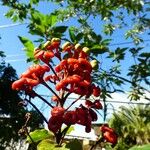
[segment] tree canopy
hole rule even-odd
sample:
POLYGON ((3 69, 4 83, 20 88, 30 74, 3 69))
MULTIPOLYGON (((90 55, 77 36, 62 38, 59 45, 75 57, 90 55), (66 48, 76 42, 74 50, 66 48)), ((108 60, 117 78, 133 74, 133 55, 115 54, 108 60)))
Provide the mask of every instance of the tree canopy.
POLYGON ((122 107, 117 112, 113 114, 113 116, 109 121, 111 127, 115 128, 117 133, 118 133, 119 139, 118 146, 117 144, 116 149, 120 150, 127 149, 135 145, 141 145, 148 144, 150 141, 149 137, 150 131, 150 120, 149 113, 150 115, 150 110, 148 105, 144 105, 146 106, 122 107))
POLYGON ((19 106, 19 104, 22 100, 22 94, 19 92, 12 90, 11 86, 13 81, 14 81, 19 78, 17 77, 15 69, 10 66, 10 64, 6 64, 4 61, 4 54, 5 53, 1 52, 1 59, 2 59, 0 63, 0 149, 6 149, 4 148, 9 147, 12 149, 16 149, 16 143, 14 142, 18 142, 20 138, 18 131, 20 130, 25 123, 26 122, 26 118, 25 117, 26 113, 31 113, 32 117, 30 120, 33 120, 28 123, 28 128, 29 126, 31 131, 42 126, 43 126, 43 120, 39 114, 34 110, 33 109, 29 110, 27 109, 29 108, 19 106))
MULTIPOLYGON (((148 37, 149 33, 150 21, 149 17, 150 13, 150 2, 143 0, 104 0, 75 0, 77 1, 69 0, 32 0, 28 1, 10 0, 1 0, 2 4, 3 5, 9 8, 9 9, 5 16, 15 22, 26 23, 29 34, 38 37, 33 41, 28 38, 21 35, 18 37, 24 46, 27 57, 27 62, 33 61, 34 63, 38 63, 34 58, 34 51, 35 47, 43 47, 45 42, 49 41, 53 38, 59 38, 65 42, 67 41, 73 44, 81 43, 81 46, 89 48, 88 52, 91 58, 95 60, 99 63, 92 75, 92 81, 101 87, 102 93, 100 97, 104 102, 104 122, 106 119, 106 111, 107 107, 104 101, 107 101, 107 97, 111 97, 111 93, 118 92, 128 93, 129 99, 132 100, 139 100, 141 99, 150 100, 149 94, 150 76, 150 53, 144 44, 150 39, 144 39, 144 37, 148 37), (122 42, 114 44, 112 42, 115 37, 115 32, 119 32, 125 36, 121 38, 122 42), (46 13, 41 12, 39 8, 42 5, 46 5, 50 7, 46 13), (125 44, 132 44, 129 46, 125 44)), ((58 62, 52 62, 55 64, 58 62)))
POLYGON ((149 8, 150 2, 141 0, 122 1, 118 1, 114 0, 113 2, 109 0, 105 1, 101 0, 82 1, 82 0, 75 1, 69 0, 64 1, 58 0, 54 1, 48 0, 31 0, 28 2, 13 0, 8 1, 2 0, 2 5, 6 6, 10 8, 5 16, 11 19, 12 21, 17 22, 27 23, 29 25, 27 27, 30 34, 34 35, 38 35, 39 39, 31 42, 28 38, 19 36, 19 38, 24 45, 26 49, 26 53, 29 61, 33 61, 33 52, 35 45, 39 45, 47 40, 54 37, 61 38, 65 41, 71 41, 72 43, 76 43, 80 42, 84 46, 90 47, 90 56, 99 61, 100 65, 99 69, 97 69, 93 75, 93 80, 98 84, 102 86, 103 94, 104 97, 109 96, 113 92, 121 92, 128 91, 131 100, 137 100, 143 97, 149 100, 149 97, 143 93, 149 92, 146 87, 149 85, 149 77, 150 73, 149 69, 150 59, 149 61, 150 56, 149 52, 145 49, 143 45, 144 41, 142 33, 148 34, 149 24, 149 8), (111 44, 114 33, 120 31, 124 31, 125 40, 128 42, 130 38, 134 44, 130 47, 128 46, 118 45, 111 49, 111 44), (49 4, 53 6, 46 14, 39 11, 38 9, 40 5, 45 5, 49 4), (131 62, 128 67, 124 67, 123 63, 126 63, 129 59, 130 58, 131 62), (76 24, 75 26, 74 23, 69 23, 69 26, 64 23, 73 19, 76 24), (121 89, 127 84, 129 88, 121 89), (95 28, 94 23, 96 21, 98 25, 95 28), (64 38, 64 36, 69 34, 70 35, 64 38), (107 65, 107 62, 109 62, 112 64, 107 65))

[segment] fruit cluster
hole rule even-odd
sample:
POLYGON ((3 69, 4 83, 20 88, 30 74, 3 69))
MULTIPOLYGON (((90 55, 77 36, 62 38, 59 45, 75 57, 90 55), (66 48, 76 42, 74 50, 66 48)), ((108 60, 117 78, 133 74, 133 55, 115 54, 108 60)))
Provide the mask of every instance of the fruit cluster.
MULTIPOLYGON (((82 105, 74 110, 66 110, 62 107, 54 107, 51 111, 51 117, 49 121, 48 126, 49 130, 50 130, 55 133, 57 133, 60 129, 63 123, 67 125, 68 126, 76 124, 79 124, 85 126, 85 130, 86 132, 90 132, 91 130, 91 122, 97 120, 97 115, 95 111, 91 108, 100 109, 102 109, 102 105, 101 105, 100 101, 96 100, 97 101, 93 102, 92 106, 90 106, 85 103, 85 106, 82 105)), ((87 101, 89 101, 88 99, 87 101)))
MULTIPOLYGON (((85 131, 90 133, 91 129, 91 125, 92 121, 97 121, 97 115, 95 110, 102 109, 102 105, 98 98, 93 102, 89 101, 90 96, 99 97, 101 93, 101 89, 96 85, 92 83, 92 79, 91 75, 92 71, 98 65, 96 60, 90 60, 88 53, 89 49, 86 47, 81 47, 79 43, 75 45, 71 43, 67 42, 64 45, 60 46, 61 42, 59 38, 53 38, 51 41, 47 41, 43 46, 34 50, 34 56, 38 61, 42 61, 45 65, 34 65, 30 67, 27 71, 22 74, 19 80, 15 81, 12 85, 12 89, 25 91, 25 94, 28 94, 30 97, 34 92, 33 88, 40 84, 42 84, 48 88, 53 95, 51 100, 55 102, 55 106, 49 105, 51 108, 51 116, 48 122, 48 126, 49 130, 53 132, 57 139, 61 139, 60 135, 62 135, 61 132, 62 123, 69 127, 70 125, 79 124, 85 126, 85 131), (69 98, 68 97, 72 92, 80 96, 72 102, 70 106, 66 106, 65 103, 69 98), (85 105, 81 105, 73 110, 69 108, 80 99, 85 98, 85 105), (54 61, 59 65, 53 66, 53 58, 57 58, 59 59, 54 61), (51 85, 56 88, 51 88, 51 85)), ((113 133, 103 129, 101 130, 104 131, 104 134, 110 134, 114 136, 113 133)), ((44 102, 49 103, 43 97, 39 96, 44 102)), ((109 142, 114 143, 114 141, 110 141, 107 137, 105 139, 109 142)))
POLYGON ((43 62, 47 64, 49 64, 50 61, 54 56, 60 59, 60 53, 59 49, 60 43, 60 39, 56 38, 54 38, 50 41, 48 41, 44 44, 43 49, 39 48, 37 48, 35 49, 34 54, 35 59, 41 60, 43 62))

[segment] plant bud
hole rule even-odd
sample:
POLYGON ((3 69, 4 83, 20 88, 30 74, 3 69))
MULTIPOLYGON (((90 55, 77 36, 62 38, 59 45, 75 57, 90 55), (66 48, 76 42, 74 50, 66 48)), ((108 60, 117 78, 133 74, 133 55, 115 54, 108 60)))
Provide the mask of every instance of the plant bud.
POLYGON ((60 39, 58 38, 52 38, 51 43, 51 44, 54 48, 58 48, 60 44, 60 39))
POLYGON ((45 48, 47 48, 51 43, 51 41, 47 41, 43 46, 45 48))
POLYGON ((98 61, 96 60, 92 60, 90 63, 92 67, 92 69, 97 70, 99 66, 98 63, 98 61))
POLYGON ((91 50, 87 47, 83 47, 82 51, 86 52, 84 53, 89 53, 90 51, 91 50))
POLYGON ((65 42, 62 46, 62 50, 65 51, 70 51, 73 47, 73 45, 69 42, 65 42))
POLYGON ((75 46, 75 50, 81 50, 81 45, 80 44, 76 44, 75 46))

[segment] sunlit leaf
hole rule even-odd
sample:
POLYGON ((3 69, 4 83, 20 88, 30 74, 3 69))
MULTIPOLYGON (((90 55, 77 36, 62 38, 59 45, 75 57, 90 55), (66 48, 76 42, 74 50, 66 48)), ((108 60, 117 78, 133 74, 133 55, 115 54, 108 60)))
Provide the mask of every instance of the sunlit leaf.
MULTIPOLYGON (((63 144, 62 147, 57 146, 54 142, 55 141, 47 140, 49 139, 45 140, 44 140, 39 143, 37 147, 37 150, 71 150, 65 147, 67 145, 63 144)), ((77 149, 76 148, 76 150, 77 150, 77 149)), ((79 148, 79 150, 80 150, 80 149, 79 148)))
POLYGON ((24 46, 27 57, 31 58, 35 57, 33 55, 34 48, 34 45, 32 41, 25 37, 18 36, 20 40, 24 46))
POLYGON ((30 137, 28 136, 27 138, 27 142, 32 143, 32 140, 34 141, 34 142, 38 142, 45 139, 53 137, 53 134, 47 130, 45 129, 38 129, 34 131, 29 133, 30 137), (31 137, 32 139, 31 141, 31 137))
POLYGON ((83 150, 83 149, 82 145, 80 141, 76 139, 73 139, 75 140, 68 142, 70 143, 67 143, 65 147, 70 149, 71 150, 83 150))
POLYGON ((75 30, 74 32, 74 27, 70 27, 69 30, 69 35, 72 42, 75 42, 76 41, 75 30))
POLYGON ((129 149, 130 150, 150 150, 150 144, 146 144, 146 145, 139 146, 135 146, 129 149))

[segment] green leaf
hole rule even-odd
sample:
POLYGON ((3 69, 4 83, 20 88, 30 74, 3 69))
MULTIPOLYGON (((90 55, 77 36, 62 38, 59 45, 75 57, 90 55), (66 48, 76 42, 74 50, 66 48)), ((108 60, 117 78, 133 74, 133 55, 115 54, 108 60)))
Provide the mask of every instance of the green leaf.
POLYGON ((79 42, 80 42, 80 41, 83 37, 84 34, 81 32, 80 34, 79 32, 76 36, 76 41, 79 42))
POLYGON ((33 4, 38 4, 39 2, 39 0, 30 0, 30 4, 32 5, 33 4))
POLYGON ((31 13, 32 19, 33 23, 34 22, 38 25, 44 24, 43 23, 45 20, 45 15, 41 13, 38 11, 34 11, 31 13))
POLYGON ((146 144, 146 145, 139 146, 135 146, 129 149, 130 150, 150 150, 150 144, 146 144))
POLYGON ((83 150, 83 149, 82 145, 80 141, 76 139, 74 139, 74 140, 68 143, 67 143, 65 147, 70 149, 71 150, 83 150))
POLYGON ((101 44, 104 45, 109 45, 112 40, 113 39, 106 39, 102 41, 101 44))
POLYGON ((50 26, 54 26, 57 22, 57 16, 53 14, 49 14, 51 15, 46 15, 46 23, 50 26))
POLYGON ((97 54, 102 54, 108 51, 107 47, 106 47, 102 45, 94 45, 94 46, 90 48, 90 52, 97 54))
POLYGON ((14 9, 10 9, 5 15, 7 18, 11 18, 12 17, 14 13, 14 9))
POLYGON ((69 30, 69 35, 72 42, 75 42, 76 40, 75 32, 74 31, 74 27, 70 27, 69 30))
MULTIPOLYGON (((66 145, 65 144, 61 147, 57 147, 59 146, 55 145, 53 141, 47 139, 42 141, 38 144, 37 149, 38 150, 71 150, 65 147, 66 145)), ((77 150, 77 149, 76 148, 76 150, 77 150)))
POLYGON ((150 53, 148 53, 144 52, 139 55, 142 57, 150 58, 150 53))
POLYGON ((52 31, 53 29, 53 32, 57 32, 62 34, 67 30, 68 26, 55 26, 57 27, 53 27, 52 31))
POLYGON ((45 139, 52 137, 53 137, 53 134, 45 129, 39 129, 37 130, 36 130, 32 132, 29 133, 30 136, 27 136, 27 142, 32 143, 31 139, 30 139, 31 136, 32 140, 35 142, 38 142, 45 139))
POLYGON ((73 130, 74 132, 74 127, 72 126, 68 127, 70 126, 66 126, 62 128, 62 133, 66 135, 66 134, 70 134, 73 130))
POLYGON ((35 56, 33 54, 34 50, 34 44, 31 42, 33 41, 31 41, 27 38, 19 36, 18 36, 23 45, 24 45, 27 57, 32 58, 35 56))
POLYGON ((44 140, 40 142, 37 146, 37 150, 54 150, 55 146, 54 142, 53 142, 49 140, 44 140))
POLYGON ((75 130, 73 126, 72 126, 68 129, 67 134, 69 134, 73 131, 75 130))

